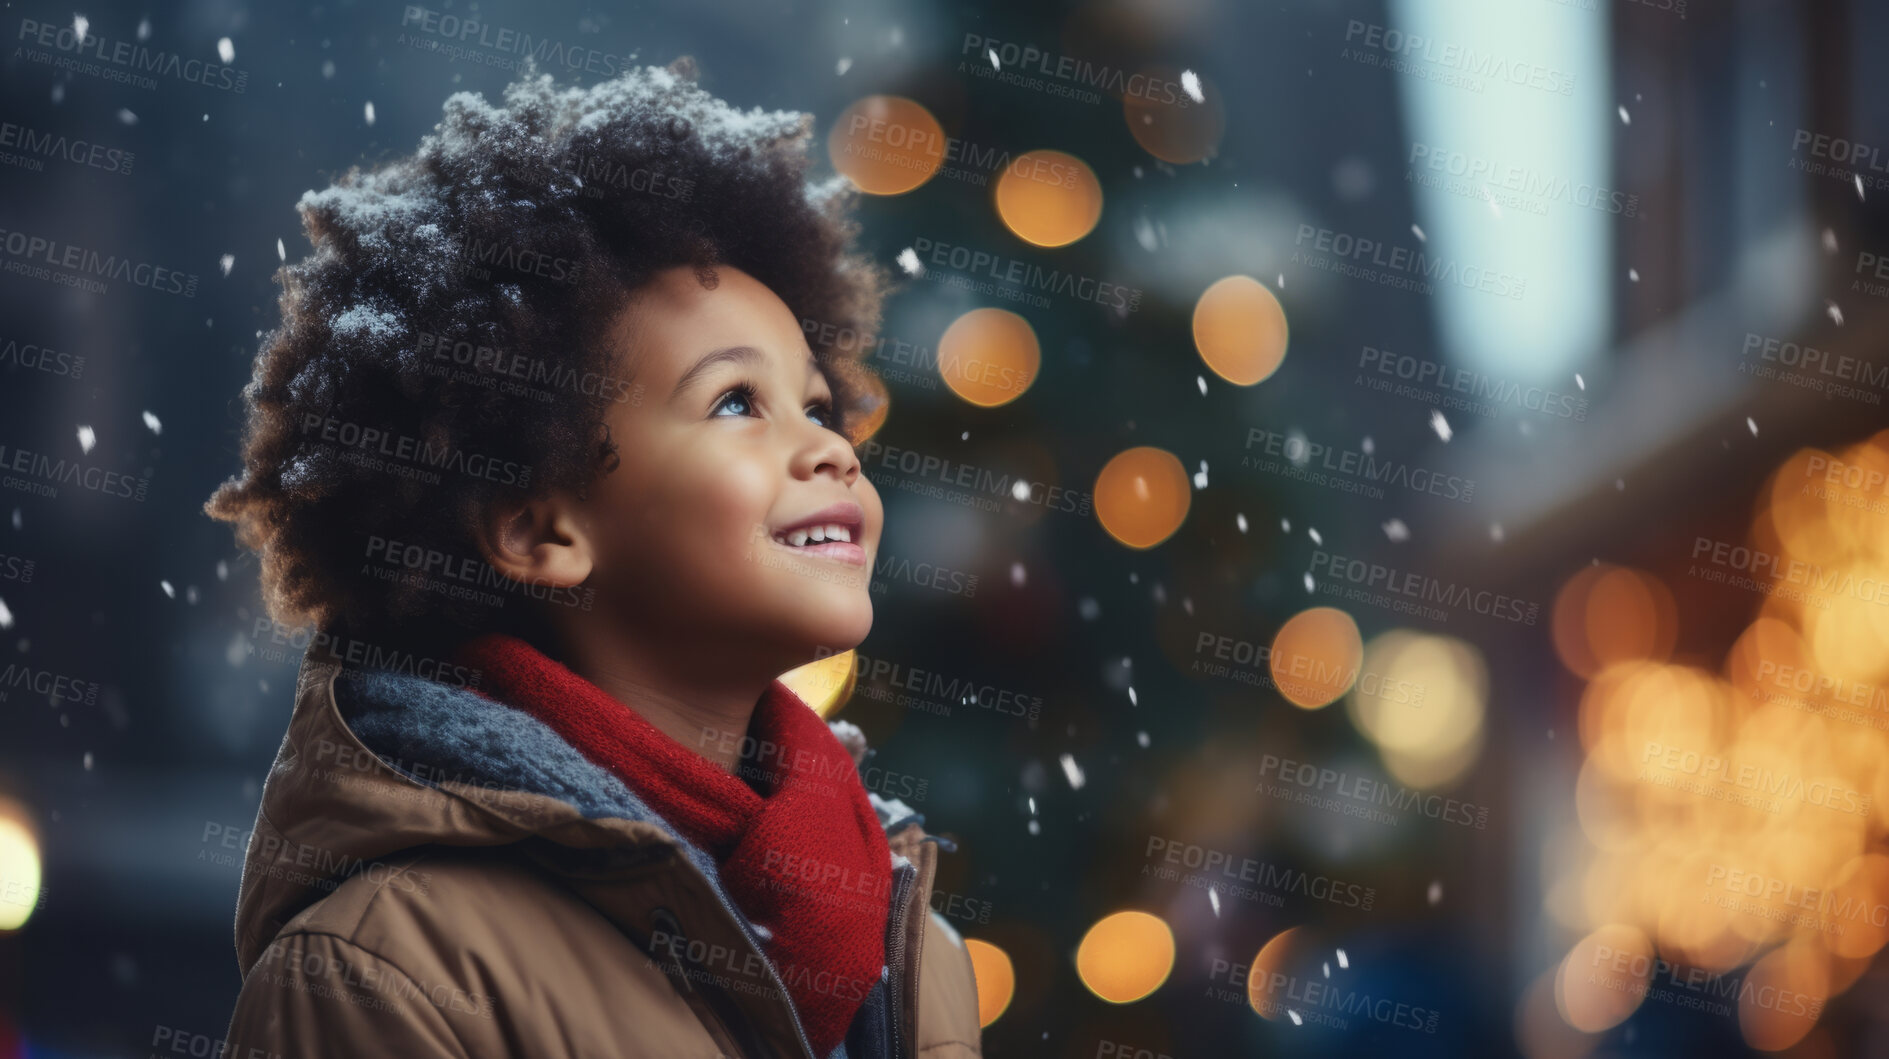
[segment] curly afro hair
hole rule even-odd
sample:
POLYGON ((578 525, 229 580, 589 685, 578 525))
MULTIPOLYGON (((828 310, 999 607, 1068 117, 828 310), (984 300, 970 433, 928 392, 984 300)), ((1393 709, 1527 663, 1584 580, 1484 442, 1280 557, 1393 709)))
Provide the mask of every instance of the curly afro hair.
POLYGON ((324 191, 307 191, 297 204, 314 253, 279 269, 281 325, 263 333, 246 401, 243 469, 209 498, 206 513, 234 525, 239 543, 259 554, 264 602, 273 621, 328 630, 432 629, 456 637, 530 622, 523 598, 492 606, 493 594, 443 591, 439 579, 371 569, 369 541, 418 545, 451 563, 482 565, 475 529, 492 503, 562 486, 579 493, 618 462, 603 419, 611 403, 633 395, 604 332, 629 295, 660 271, 684 265, 713 287, 716 265, 739 267, 766 285, 801 319, 817 361, 835 393, 839 429, 857 446, 883 419, 886 389, 860 361, 865 343, 831 344, 821 336, 875 334, 889 276, 853 250, 852 191, 842 178, 808 181, 812 115, 784 111, 743 113, 699 88, 691 59, 633 70, 590 88, 560 87, 528 66, 497 108, 470 91, 446 99, 443 119, 413 153, 364 172, 356 165, 324 191))

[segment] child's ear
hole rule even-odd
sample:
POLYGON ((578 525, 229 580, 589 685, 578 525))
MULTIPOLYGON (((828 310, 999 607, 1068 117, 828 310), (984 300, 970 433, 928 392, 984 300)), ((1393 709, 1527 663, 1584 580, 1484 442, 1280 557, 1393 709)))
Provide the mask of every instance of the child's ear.
POLYGON ((591 540, 573 498, 560 491, 523 500, 503 501, 488 508, 478 542, 487 562, 507 577, 526 584, 571 587, 580 584, 590 576, 595 559, 591 540))

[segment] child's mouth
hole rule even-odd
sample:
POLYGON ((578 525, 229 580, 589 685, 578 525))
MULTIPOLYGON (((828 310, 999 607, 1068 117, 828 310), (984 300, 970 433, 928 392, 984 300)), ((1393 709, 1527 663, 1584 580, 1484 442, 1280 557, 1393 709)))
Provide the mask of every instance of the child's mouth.
POLYGON ((803 556, 821 558, 852 565, 865 565, 865 552, 859 541, 864 515, 854 505, 837 505, 818 514, 821 521, 805 521, 792 528, 771 533, 771 538, 777 545, 803 556))

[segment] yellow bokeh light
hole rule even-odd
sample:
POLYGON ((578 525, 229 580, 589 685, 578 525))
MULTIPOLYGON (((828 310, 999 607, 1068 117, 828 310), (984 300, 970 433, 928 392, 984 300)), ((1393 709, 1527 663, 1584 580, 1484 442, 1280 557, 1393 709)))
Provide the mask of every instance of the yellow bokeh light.
POLYGON ((1134 1002, 1151 994, 1166 981, 1174 964, 1175 944, 1172 932, 1161 918, 1148 913, 1130 910, 1111 914, 1092 926, 1080 942, 1076 957, 1078 974, 1084 985, 1099 998, 1117 1004, 1134 1002))
POLYGON ((1377 746, 1388 770, 1406 786, 1430 788, 1447 785, 1463 775, 1481 753, 1489 677, 1479 651, 1461 639, 1394 629, 1375 638, 1363 651, 1358 690, 1347 699, 1352 722, 1377 746))
POLYGON ((1305 610, 1288 620, 1274 637, 1268 662, 1275 686, 1287 700, 1304 709, 1318 709, 1339 698, 1357 682, 1364 651, 1361 635, 1354 620, 1344 611, 1329 607, 1316 607, 1305 610))
POLYGON ((997 407, 1019 398, 1031 385, 1040 369, 1040 346, 1033 328, 1022 316, 999 308, 978 308, 962 314, 945 330, 938 345, 937 362, 939 373, 949 389, 965 401, 981 407, 997 407))
POLYGON ((941 126, 923 105, 903 97, 875 95, 858 100, 843 111, 828 134, 827 147, 832 166, 861 190, 876 195, 896 195, 918 188, 934 175, 945 158, 947 139, 941 126))
POLYGON ((1087 164, 1072 155, 1052 150, 1033 150, 1018 156, 1005 167, 995 184, 995 206, 1004 224, 1018 237, 1039 247, 1058 247, 1068 245, 1087 235, 1098 221, 1103 207, 1100 182, 1087 164))
POLYGON ((1180 528, 1191 505, 1191 483, 1179 459, 1165 450, 1147 446, 1128 449, 1113 457, 1098 475, 1094 490, 1094 507, 1098 520, 1112 537, 1131 548, 1150 549, 1164 541, 1180 528))
POLYGON ((824 718, 833 716, 847 700, 854 689, 857 671, 855 650, 847 650, 808 663, 780 675, 779 680, 824 718))
POLYGON ((1208 367, 1220 377, 1237 385, 1250 386, 1269 378, 1281 366, 1289 345, 1289 328, 1283 308, 1267 286, 1245 274, 1221 278, 1206 289, 1197 301, 1192 318, 1192 332, 1197 351, 1208 367))
POLYGON ((42 863, 37 839, 28 822, 28 816, 23 806, 10 800, 0 798, 0 932, 14 931, 25 925, 38 903, 42 881, 42 863))
POLYGON ((1015 990, 1015 971, 1009 956, 999 947, 978 939, 965 939, 965 945, 973 967, 978 1003, 980 1027, 988 1027, 1004 1013, 1013 998, 1015 990))

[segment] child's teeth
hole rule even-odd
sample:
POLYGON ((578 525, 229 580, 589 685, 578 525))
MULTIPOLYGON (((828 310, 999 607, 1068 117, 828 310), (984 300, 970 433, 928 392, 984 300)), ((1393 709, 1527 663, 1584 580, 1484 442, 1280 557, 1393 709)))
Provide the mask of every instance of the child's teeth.
POLYGON ((850 532, 846 527, 838 525, 831 525, 826 528, 826 539, 833 541, 841 541, 850 542, 850 532))
POLYGON ((809 534, 812 540, 818 542, 822 542, 827 539, 826 534, 827 527, 817 526, 809 527, 809 534))
POLYGON ((809 535, 805 530, 793 530, 788 535, 788 543, 792 546, 797 547, 802 546, 807 542, 809 535))

